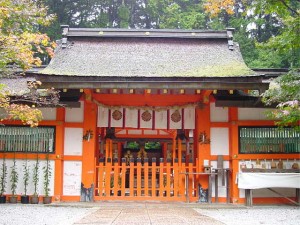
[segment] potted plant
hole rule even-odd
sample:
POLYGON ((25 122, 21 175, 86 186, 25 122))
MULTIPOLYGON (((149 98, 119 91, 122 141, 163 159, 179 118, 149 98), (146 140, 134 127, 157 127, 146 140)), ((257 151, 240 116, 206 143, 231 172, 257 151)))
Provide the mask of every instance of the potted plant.
POLYGON ((21 203, 24 204, 28 204, 29 202, 29 196, 27 194, 27 189, 29 181, 29 167, 27 158, 27 154, 26 157, 24 164, 23 162, 23 179, 24 191, 24 195, 21 196, 21 203))
POLYGON ((6 196, 4 194, 6 190, 6 184, 7 172, 6 157, 4 152, 3 156, 1 168, 0 175, 0 203, 6 203, 6 196))
POLYGON ((32 176, 34 188, 34 192, 32 196, 31 197, 31 204, 38 204, 39 202, 39 198, 37 190, 38 189, 39 177, 39 156, 37 152, 36 159, 33 169, 33 174, 32 176))
POLYGON ((18 181, 18 173, 17 168, 15 155, 16 153, 14 152, 13 164, 11 168, 10 178, 11 186, 12 196, 10 196, 10 203, 17 203, 17 197, 16 192, 18 181))
POLYGON ((51 167, 49 159, 49 155, 47 152, 46 157, 46 164, 43 168, 44 176, 44 192, 43 203, 45 204, 49 204, 52 202, 52 198, 53 197, 49 196, 50 190, 50 179, 52 174, 51 171, 51 167))

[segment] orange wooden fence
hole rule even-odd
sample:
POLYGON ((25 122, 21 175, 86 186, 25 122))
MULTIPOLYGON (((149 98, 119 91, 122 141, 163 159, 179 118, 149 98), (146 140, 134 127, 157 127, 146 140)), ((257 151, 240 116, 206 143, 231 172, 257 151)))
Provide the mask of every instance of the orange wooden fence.
POLYGON ((147 158, 142 161, 139 158, 135 163, 132 158, 128 165, 124 157, 120 163, 119 163, 108 158, 105 163, 104 160, 100 159, 99 163, 96 163, 95 189, 95 200, 151 200, 182 201, 186 201, 186 191, 189 191, 190 200, 195 202, 198 198, 198 186, 200 182, 198 175, 189 175, 189 190, 186 190, 186 179, 183 173, 188 172, 198 172, 198 160, 194 166, 193 163, 179 163, 176 159, 172 162, 165 162, 161 158, 158 163, 154 157, 149 163, 147 158))

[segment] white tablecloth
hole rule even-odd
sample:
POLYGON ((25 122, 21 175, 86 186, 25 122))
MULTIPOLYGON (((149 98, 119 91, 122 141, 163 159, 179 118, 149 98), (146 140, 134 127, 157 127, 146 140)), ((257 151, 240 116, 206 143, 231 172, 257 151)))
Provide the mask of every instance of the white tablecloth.
POLYGON ((270 188, 276 188, 274 187, 283 188, 300 188, 300 173, 245 173, 242 172, 238 174, 238 188, 245 189, 251 189, 270 188))

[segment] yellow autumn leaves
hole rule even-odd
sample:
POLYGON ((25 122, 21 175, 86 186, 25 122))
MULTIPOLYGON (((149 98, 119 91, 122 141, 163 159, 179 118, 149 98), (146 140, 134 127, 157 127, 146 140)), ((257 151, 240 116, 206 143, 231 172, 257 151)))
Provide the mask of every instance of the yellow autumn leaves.
POLYGON ((235 0, 207 0, 204 6, 205 11, 211 15, 211 17, 215 17, 223 10, 225 10, 230 15, 234 13, 234 8, 235 0))
POLYGON ((0 59, 0 69, 4 69, 8 65, 15 65, 25 70, 26 70, 33 66, 40 66, 42 62, 39 56, 42 54, 52 57, 55 44, 50 41, 47 35, 38 33, 37 29, 39 25, 48 25, 53 18, 53 16, 47 16, 47 9, 42 6, 38 6, 35 1, 29 0, 0 0, 0 50, 1 54, 0 59))
MULTIPOLYGON (((55 46, 55 43, 51 42, 49 38, 46 34, 41 34, 38 30, 39 27, 49 25, 54 16, 47 14, 47 9, 40 2, 29 0, 0 0, 0 76, 8 76, 12 75, 11 66, 25 71, 34 66, 40 66, 42 63, 41 57, 49 56, 52 57, 55 46)), ((0 121, 7 120, 13 120, 18 119, 24 124, 32 126, 37 126, 42 117, 41 111, 29 105, 34 104, 34 98, 27 102, 29 104, 20 104, 17 100, 14 104, 10 96, 12 95, 5 89, 4 85, 0 85, 0 121)))

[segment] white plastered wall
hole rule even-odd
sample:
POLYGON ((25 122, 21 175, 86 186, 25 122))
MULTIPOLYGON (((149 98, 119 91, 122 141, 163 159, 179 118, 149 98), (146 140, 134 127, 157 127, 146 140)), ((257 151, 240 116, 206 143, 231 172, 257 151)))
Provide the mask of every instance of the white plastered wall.
MULTIPOLYGON (((219 155, 228 156, 229 154, 229 129, 227 128, 222 128, 216 127, 218 128, 211 128, 211 155, 219 155)), ((218 176, 218 196, 221 197, 226 197, 226 186, 222 186, 222 176, 218 176)), ((215 195, 215 181, 213 178, 212 185, 213 189, 212 194, 213 198, 215 195)), ((210 164, 213 168, 217 168, 217 161, 211 161, 210 164)), ((229 168, 229 161, 224 161, 223 164, 223 168, 229 168)), ((225 178, 225 173, 224 175, 224 180, 225 178)))
POLYGON ((210 116, 211 122, 228 122, 228 108, 226 107, 217 107, 216 108, 215 103, 210 103, 210 116))
POLYGON ((43 120, 46 121, 55 121, 56 119, 56 108, 40 108, 41 111, 43 116, 43 120))
POLYGON ((82 144, 83 132, 83 128, 65 128, 65 132, 64 147, 64 155, 77 156, 81 156, 82 154, 82 144))
MULTIPOLYGON (((23 172, 25 160, 17 159, 16 161, 16 165, 18 176, 18 180, 16 192, 17 195, 23 195, 24 193, 24 182, 23 180, 24 176, 24 172, 23 172)), ((40 195, 44 195, 44 177, 43 168, 46 164, 46 160, 40 160, 39 163, 39 184, 37 189, 37 193, 40 195)), ((36 162, 36 160, 27 160, 29 168, 29 180, 27 190, 27 195, 33 195, 34 193, 33 176, 32 178, 34 166, 36 162)), ((13 160, 11 159, 6 159, 7 171, 7 177, 6 179, 7 183, 6 190, 5 194, 12 194, 11 189, 11 184, 10 180, 11 168, 13 165, 13 160)), ((54 195, 54 184, 55 164, 54 160, 50 160, 51 175, 50 180, 50 191, 49 195, 52 196, 54 195)), ((2 166, 2 160, 1 158, 0 165, 0 169, 2 166)))
POLYGON ((266 113, 268 110, 269 109, 261 108, 238 108, 238 119, 241 120, 268 120, 267 116, 266 118, 266 113))
POLYGON ((80 161, 65 161, 64 164, 63 183, 63 195, 72 196, 80 196, 81 184, 82 166, 82 162, 80 161))
POLYGON ((227 128, 221 128, 217 127, 219 128, 211 128, 210 133, 211 131, 211 151, 211 155, 229 155, 229 129, 227 128))
MULTIPOLYGON (((80 196, 82 175, 82 161, 64 161, 63 178, 63 195, 68 196, 80 196)), ((64 134, 64 156, 82 156, 83 152, 83 128, 79 127, 66 127, 64 134)), ((84 119, 84 103, 80 101, 80 108, 67 108, 66 110, 65 121, 69 123, 82 123, 84 119)))
POLYGON ((65 121, 66 122, 83 122, 84 116, 84 102, 80 101, 80 108, 66 108, 65 121))

